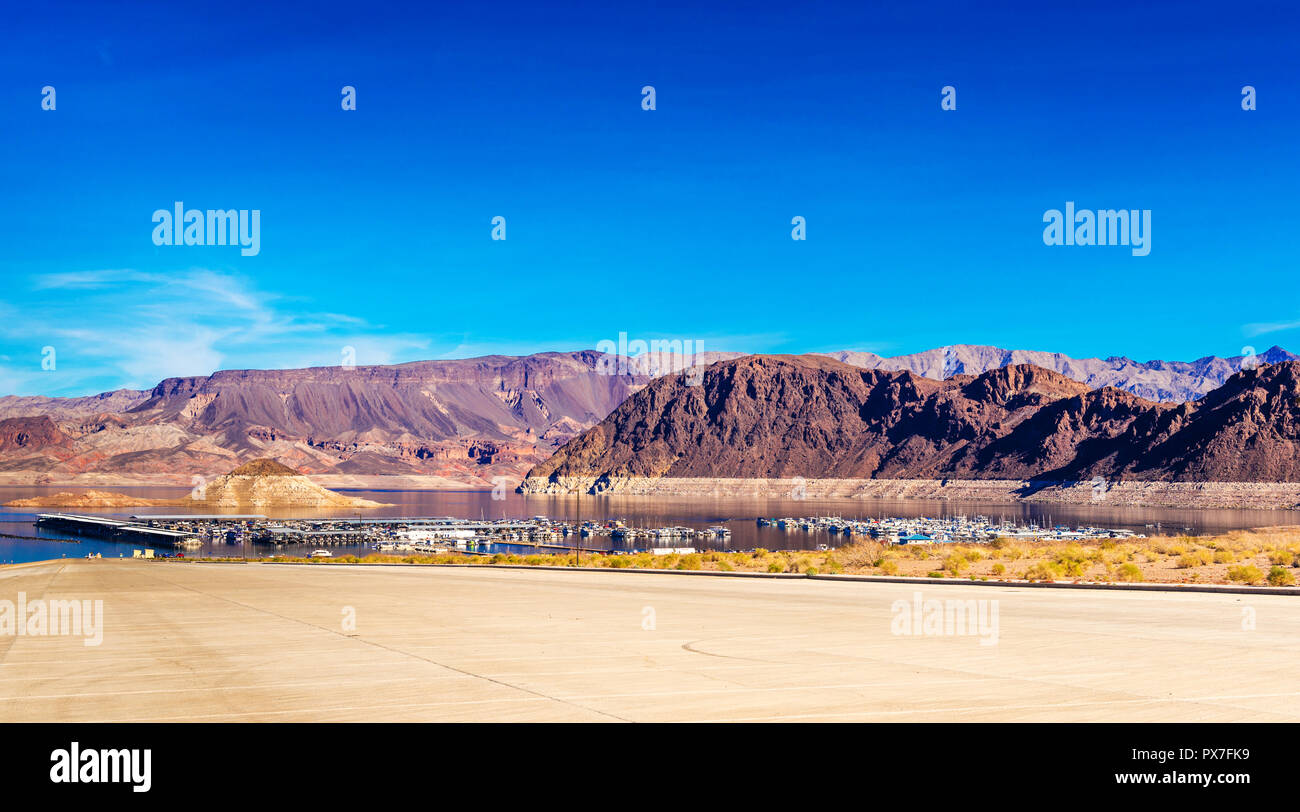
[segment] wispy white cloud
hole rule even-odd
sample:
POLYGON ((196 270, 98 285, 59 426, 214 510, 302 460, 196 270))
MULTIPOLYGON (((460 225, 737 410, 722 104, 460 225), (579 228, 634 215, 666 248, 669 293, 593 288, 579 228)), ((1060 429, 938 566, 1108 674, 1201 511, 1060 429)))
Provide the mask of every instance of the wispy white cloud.
MULTIPOLYGON (((263 290, 248 276, 202 268, 167 273, 109 269, 44 274, 16 282, 21 307, 0 300, 0 356, 0 394, 84 395, 119 388, 149 388, 164 378, 206 375, 220 369, 332 366, 350 361, 363 366, 436 358, 463 358, 496 354, 516 355, 594 349, 603 340, 618 342, 618 332, 592 326, 590 333, 539 341, 447 331, 424 334, 396 331, 354 315, 311 310, 310 299, 263 290), (53 370, 42 369, 42 348, 54 347, 56 364, 53 370)), ((627 329, 628 340, 689 340, 702 351, 761 352, 784 346, 785 334, 677 334, 627 329)))
POLYGON ((1258 323, 1251 323, 1243 326, 1243 331, 1245 335, 1252 337, 1259 335, 1290 330, 1300 329, 1300 321, 1292 321, 1290 322, 1258 323))
POLYGON ((0 308, 0 341, 6 354, 25 360, 0 366, 0 394, 80 394, 120 387, 147 388, 163 378, 208 374, 220 368, 270 368, 335 365, 344 361, 344 347, 352 347, 357 365, 381 364, 428 355, 428 337, 392 332, 354 316, 310 312, 296 302, 257 288, 248 278, 201 268, 165 275, 119 269, 43 275, 30 280, 30 294, 21 310, 8 306, 0 308), (41 369, 41 347, 55 348, 56 370, 41 369))

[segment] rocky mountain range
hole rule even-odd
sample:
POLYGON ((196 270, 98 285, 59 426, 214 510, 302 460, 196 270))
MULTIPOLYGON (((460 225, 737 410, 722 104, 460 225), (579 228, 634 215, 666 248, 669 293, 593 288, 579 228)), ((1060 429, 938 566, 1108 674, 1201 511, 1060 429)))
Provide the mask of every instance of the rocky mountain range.
POLYGON ((601 491, 623 478, 808 478, 973 479, 1084 481, 1097 476, 1109 481, 1300 482, 1300 361, 1284 361, 1238 372, 1198 401, 1160 404, 1110 386, 1096 389, 1052 370, 1028 364, 1007 365, 977 375, 957 374, 939 382, 910 371, 866 369, 818 356, 749 356, 708 366, 699 386, 678 375, 657 379, 529 473, 524 490, 542 490, 569 477, 601 491))
POLYGON ((190 485, 196 476, 208 477, 255 458, 273 458, 306 474, 334 475, 341 483, 373 475, 422 477, 424 485, 490 486, 496 476, 518 477, 584 428, 597 422, 650 379, 635 364, 624 374, 601 365, 603 353, 579 352, 421 362, 389 366, 220 371, 209 376, 167 379, 137 398, 121 391, 96 398, 0 399, 8 417, 0 421, 0 480, 13 483, 74 482, 93 484, 131 481, 190 485), (102 402, 128 406, 120 411, 94 411, 102 402))
POLYGON ((1209 356, 1189 362, 1155 360, 1140 362, 1120 356, 1104 358, 1075 359, 1060 353, 1005 349, 975 345, 953 345, 913 354, 885 357, 865 352, 841 351, 825 355, 855 366, 871 369, 905 370, 930 378, 942 380, 957 374, 977 374, 1016 364, 1028 364, 1052 370, 1095 389, 1108 386, 1130 392, 1144 399, 1161 402, 1183 402, 1196 399, 1219 387, 1234 373, 1261 364, 1300 360, 1299 356, 1275 346, 1259 354, 1224 358, 1209 356))
MULTIPOLYGON (((515 481, 659 376, 695 363, 730 362, 743 356, 715 351, 696 358, 642 356, 617 363, 612 355, 587 351, 423 362, 386 366, 220 371, 211 375, 166 379, 150 390, 120 390, 79 398, 0 396, 0 482, 15 484, 64 483, 94 485, 126 482, 188 485, 257 458, 272 458, 334 486, 367 484, 372 477, 402 477, 415 487, 489 487, 499 476, 515 481)), ((1031 363, 1084 392, 1112 387, 1114 399, 1130 393, 1140 400, 1171 404, 1192 401, 1218 389, 1235 373, 1256 363, 1278 364, 1298 358, 1276 346, 1255 358, 1205 358, 1192 362, 1136 362, 1123 358, 1077 360, 1059 354, 959 345, 891 358, 856 351, 812 356, 878 374, 862 380, 895 380, 889 373, 905 372, 917 392, 940 382, 1031 363)))

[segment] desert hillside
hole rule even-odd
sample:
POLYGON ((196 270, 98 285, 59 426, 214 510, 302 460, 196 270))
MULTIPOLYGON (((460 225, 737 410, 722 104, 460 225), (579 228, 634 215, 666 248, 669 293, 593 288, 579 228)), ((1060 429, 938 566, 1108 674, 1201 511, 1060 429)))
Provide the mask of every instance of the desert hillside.
POLYGON ((543 490, 569 476, 606 484, 618 478, 711 478, 945 479, 1144 480, 1208 482, 1300 482, 1300 362, 1284 362, 1238 373, 1199 401, 1177 404, 1151 402, 1114 388, 1095 389, 1052 371, 1025 363, 937 381, 907 372, 862 369, 819 356, 749 356, 709 366, 699 386, 682 376, 663 377, 632 396, 602 422, 578 437, 530 472, 524 490, 543 490))

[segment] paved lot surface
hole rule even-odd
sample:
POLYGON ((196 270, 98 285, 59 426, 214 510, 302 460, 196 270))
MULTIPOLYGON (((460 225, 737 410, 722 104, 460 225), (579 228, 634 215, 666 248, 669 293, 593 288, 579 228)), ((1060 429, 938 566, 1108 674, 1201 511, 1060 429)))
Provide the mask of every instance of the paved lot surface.
POLYGON ((0 636, 0 721, 286 720, 615 721, 807 720, 896 721, 1056 720, 1293 721, 1300 717, 1300 601, 1294 597, 1085 591, 944 585, 920 587, 923 600, 998 600, 997 644, 981 645, 979 635, 894 635, 895 601, 914 602, 914 585, 501 569, 188 564, 79 560, 0 569, 0 601, 103 600, 103 643, 88 647, 80 636, 0 636))

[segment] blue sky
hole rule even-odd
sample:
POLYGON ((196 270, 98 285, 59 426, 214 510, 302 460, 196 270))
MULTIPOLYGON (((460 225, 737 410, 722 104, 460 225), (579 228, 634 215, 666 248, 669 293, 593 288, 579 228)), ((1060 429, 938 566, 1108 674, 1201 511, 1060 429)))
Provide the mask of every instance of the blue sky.
POLYGON ((359 364, 583 348, 617 337, 694 339, 720 351, 795 352, 859 349, 893 355, 957 343, 1174 360, 1240 353, 1242 346, 1300 348, 1294 217, 1300 76, 1293 60, 1295 22, 1280 4, 1077 5, 1054 12, 1036 4, 944 3, 740 4, 459 4, 420 8, 374 2, 359 7, 159 4, 107 9, 96 3, 9 10, 0 69, 0 209, 6 240, 0 259, 0 394, 81 394, 225 368, 334 365, 350 345, 359 364), (1042 214, 1069 201, 1081 208, 1151 209, 1152 253, 1137 258, 1125 247, 1044 246, 1042 214), (188 207, 260 210, 261 253, 247 258, 231 246, 154 246, 152 214, 180 200, 188 207), (1241 87, 1256 86, 1258 110, 1241 110, 1241 87), (940 110, 940 88, 956 87, 957 110, 940 110), (342 86, 357 88, 357 111, 340 109, 342 86), (507 240, 490 240, 492 217, 506 217, 507 240), (790 239, 793 216, 807 218, 807 240, 790 239), (655 86, 657 110, 642 110, 642 86, 655 86), (41 110, 43 86, 56 88, 56 110, 41 110), (55 370, 41 370, 43 347, 56 348, 55 370))

